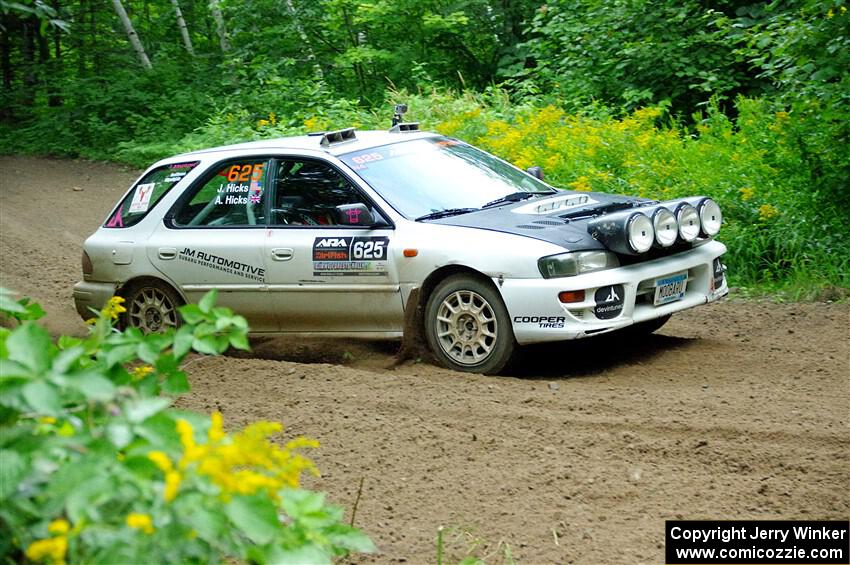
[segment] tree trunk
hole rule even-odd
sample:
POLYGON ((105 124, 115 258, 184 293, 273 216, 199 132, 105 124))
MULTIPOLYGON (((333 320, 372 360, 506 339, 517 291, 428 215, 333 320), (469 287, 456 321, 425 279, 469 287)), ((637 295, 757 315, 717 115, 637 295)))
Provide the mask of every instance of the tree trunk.
POLYGON ((177 22, 184 45, 188 53, 194 56, 195 54, 186 23, 179 5, 179 0, 171 0, 175 10, 177 22))
POLYGON ((0 119, 8 120, 13 117, 12 104, 12 91, 14 76, 11 60, 11 52, 12 46, 10 36, 13 21, 12 17, 4 14, 0 16, 0 24, 6 30, 0 33, 0 66, 2 66, 2 97, 3 103, 0 107, 0 119))
POLYGON ((112 0, 116 11, 123 24, 129 40, 133 47, 143 67, 148 70, 152 69, 152 66, 137 34, 122 4, 121 0, 112 0))
POLYGON ((24 88, 22 98, 22 104, 29 107, 34 106, 36 85, 37 85, 35 57, 35 38, 39 24, 37 18, 33 17, 22 21, 23 32, 22 39, 23 43, 22 47, 23 63, 23 80, 24 88))
POLYGON ((220 4, 219 0, 209 0, 209 4, 212 15, 216 25, 216 30, 219 37, 221 48, 223 52, 228 52, 231 47, 227 38, 227 37, 224 19, 220 8, 220 4))
POLYGON ((292 0, 283 0, 286 8, 291 17, 296 30, 306 51, 308 60, 312 63, 317 77, 320 81, 324 78, 322 69, 317 60, 311 43, 304 29, 299 20, 294 6, 292 0))

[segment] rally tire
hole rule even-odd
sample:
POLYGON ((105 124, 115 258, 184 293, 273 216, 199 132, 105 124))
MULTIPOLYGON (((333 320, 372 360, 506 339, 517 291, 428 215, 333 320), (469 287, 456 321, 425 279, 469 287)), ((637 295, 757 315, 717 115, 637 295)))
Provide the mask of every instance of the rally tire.
POLYGON ((509 364, 517 348, 509 315, 500 295, 493 285, 488 281, 464 274, 457 274, 444 279, 432 292, 426 305, 424 318, 425 334, 429 347, 439 363, 448 368, 459 371, 490 374, 499 373, 509 364))
POLYGON ((122 315, 122 326, 126 328, 135 327, 140 329, 145 333, 160 333, 165 331, 169 328, 178 328, 182 323, 178 308, 184 303, 178 293, 169 285, 156 280, 146 280, 130 284, 122 290, 121 294, 125 299, 124 307, 128 310, 122 315))

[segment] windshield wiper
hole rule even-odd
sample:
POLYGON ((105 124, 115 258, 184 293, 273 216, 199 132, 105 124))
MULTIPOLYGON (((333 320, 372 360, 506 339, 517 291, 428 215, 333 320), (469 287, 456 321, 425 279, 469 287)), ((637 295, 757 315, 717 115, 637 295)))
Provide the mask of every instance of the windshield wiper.
POLYGON ((554 194, 558 191, 536 192, 528 192, 523 191, 512 193, 500 198, 487 203, 482 206, 482 209, 502 204, 516 202, 530 198, 536 195, 547 195, 554 194))
POLYGON ((450 209, 446 209, 426 214, 416 218, 415 221, 435 219, 477 211, 480 209, 476 208, 452 208, 450 209))

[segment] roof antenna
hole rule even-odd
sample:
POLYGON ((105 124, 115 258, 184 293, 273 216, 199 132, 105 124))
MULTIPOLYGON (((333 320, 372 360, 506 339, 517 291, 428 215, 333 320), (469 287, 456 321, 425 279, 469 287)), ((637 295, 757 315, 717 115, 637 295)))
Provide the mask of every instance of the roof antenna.
POLYGON ((396 104, 395 106, 394 113, 392 121, 392 126, 396 126, 401 122, 403 114, 407 112, 408 108, 406 104, 396 104))

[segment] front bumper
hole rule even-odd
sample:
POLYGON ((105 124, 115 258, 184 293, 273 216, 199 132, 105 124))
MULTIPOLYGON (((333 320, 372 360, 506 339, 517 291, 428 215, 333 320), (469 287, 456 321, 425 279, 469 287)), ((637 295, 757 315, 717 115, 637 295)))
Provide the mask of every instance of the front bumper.
MULTIPOLYGON (((729 293, 725 274, 715 276, 716 266, 715 262, 727 249, 722 243, 711 241, 693 249, 647 262, 570 277, 551 279, 504 279, 499 287, 512 321, 513 329, 517 342, 523 344, 576 339, 614 330, 714 301, 729 293), (684 296, 677 301, 657 306, 653 302, 655 281, 679 273, 688 273, 684 296), (607 311, 608 320, 597 317, 596 308, 605 311, 595 297, 597 289, 605 288, 601 294, 608 294, 607 286, 622 285, 622 309, 607 311), (585 299, 581 302, 562 304, 558 297, 559 292, 585 290, 585 299)), ((494 280, 498 287, 501 281, 494 280)))
POLYGON ((81 281, 74 285, 73 294, 76 309, 79 315, 86 321, 97 314, 91 310, 98 311, 102 309, 114 295, 117 287, 116 283, 95 282, 81 281))

